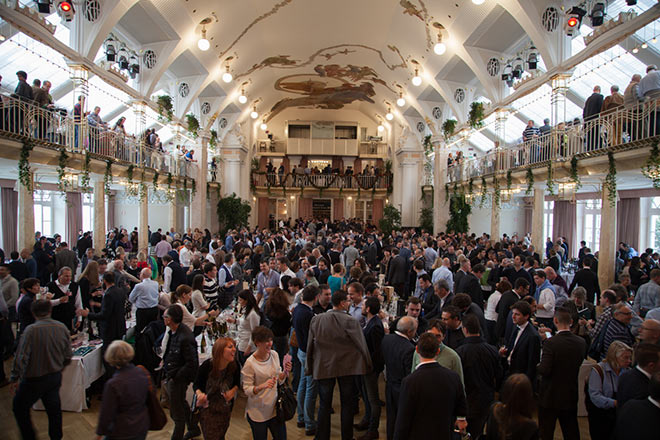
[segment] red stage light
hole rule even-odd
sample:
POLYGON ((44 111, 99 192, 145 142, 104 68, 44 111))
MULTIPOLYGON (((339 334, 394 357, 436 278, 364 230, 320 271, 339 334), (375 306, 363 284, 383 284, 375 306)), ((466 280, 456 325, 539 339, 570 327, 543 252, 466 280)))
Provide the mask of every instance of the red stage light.
POLYGON ((579 23, 579 19, 575 17, 570 17, 567 22, 568 26, 572 28, 578 25, 579 23))

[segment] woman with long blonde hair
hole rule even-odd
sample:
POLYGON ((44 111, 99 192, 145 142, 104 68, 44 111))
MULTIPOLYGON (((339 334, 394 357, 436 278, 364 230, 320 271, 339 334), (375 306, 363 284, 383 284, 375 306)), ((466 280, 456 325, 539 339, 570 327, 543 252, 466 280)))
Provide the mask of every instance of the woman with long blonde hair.
MULTIPOLYGON (((77 281, 80 288, 81 298, 84 307, 94 312, 99 312, 101 305, 102 289, 97 261, 91 260, 80 275, 77 281)), ((90 339, 94 339, 93 329, 89 320, 89 325, 88 330, 90 339)))

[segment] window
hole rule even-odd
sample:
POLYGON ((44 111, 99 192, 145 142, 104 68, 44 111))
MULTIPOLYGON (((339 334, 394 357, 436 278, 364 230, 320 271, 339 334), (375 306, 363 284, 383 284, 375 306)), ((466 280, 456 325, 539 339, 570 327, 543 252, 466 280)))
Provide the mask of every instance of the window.
POLYGON ((41 232, 43 236, 52 236, 53 214, 53 192, 49 191, 34 191, 34 210, 35 232, 37 231, 41 232))
POLYGON ((602 200, 598 199, 595 199, 586 201, 583 229, 583 234, 584 240, 589 248, 595 253, 599 248, 601 217, 600 213, 602 200))
POLYGON ((371 222, 373 218, 372 216, 373 210, 373 202, 370 200, 365 201, 363 200, 357 200, 355 204, 356 215, 355 216, 360 219, 366 222, 368 221, 371 222))
POLYGON ((655 250, 660 249, 660 197, 654 197, 651 201, 651 206, 649 212, 650 222, 649 226, 650 236, 650 240, 647 245, 655 250))
POLYGON ((544 237, 551 237, 553 240, 553 219, 554 201, 544 201, 544 237))
POLYGON ((94 219, 93 212, 94 214, 94 207, 93 194, 82 194, 82 226, 83 232, 93 231, 94 219))

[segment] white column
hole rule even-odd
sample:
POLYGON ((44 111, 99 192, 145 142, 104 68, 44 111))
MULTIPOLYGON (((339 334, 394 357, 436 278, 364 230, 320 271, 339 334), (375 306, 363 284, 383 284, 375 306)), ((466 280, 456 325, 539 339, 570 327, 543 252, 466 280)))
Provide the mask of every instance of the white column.
POLYGON ((555 127, 558 123, 566 121, 566 95, 568 88, 567 82, 571 78, 571 74, 565 73, 559 73, 551 78, 551 85, 552 89, 551 94, 551 126, 555 127))
POLYGON ((416 210, 416 202, 419 197, 416 191, 420 188, 419 169, 419 165, 418 161, 414 161, 410 154, 402 161, 402 183, 403 191, 401 203, 402 225, 406 227, 412 226, 416 226, 419 213, 416 210))
POLYGON ((191 202, 191 227, 202 230, 207 227, 207 187, 206 189, 208 166, 208 142, 211 134, 205 131, 200 134, 200 140, 196 157, 198 158, 196 178, 196 192, 191 202))
POLYGON ((500 233, 500 213, 501 207, 496 204, 494 199, 492 203, 491 220, 491 225, 490 232, 491 240, 499 241, 500 233))
MULTIPOLYGON (((30 172, 29 179, 29 188, 26 188, 18 179, 16 183, 18 194, 18 250, 27 249, 31 252, 35 243, 34 200, 32 190, 34 187, 34 175, 30 172)), ((8 253, 11 250, 7 249, 8 253)))
POLYGON ((102 178, 94 180, 94 195, 93 200, 94 208, 93 231, 93 245, 95 250, 95 254, 101 255, 101 251, 105 246, 106 223, 105 206, 105 193, 104 182, 102 178))
POLYGON ((545 183, 538 183, 534 185, 533 200, 532 225, 532 243, 537 251, 540 252, 544 249, 545 237, 543 237, 544 223, 544 187, 545 183))
MULTIPOLYGON (((131 106, 134 112, 136 123, 136 133, 141 134, 145 132, 146 128, 146 102, 137 100, 131 102, 131 106)), ((138 165, 146 166, 147 164, 154 168, 156 168, 155 164, 152 163, 151 160, 145 162, 145 152, 144 144, 145 140, 143 136, 139 136, 136 146, 139 152, 139 156, 142 160, 138 165)))
POLYGON ((616 234, 617 230, 617 199, 616 194, 613 203, 608 200, 609 193, 608 189, 603 184, 602 193, 601 221, 600 236, 600 244, 598 262, 598 278, 599 284, 602 290, 614 283, 615 269, 615 255, 617 248, 618 239, 616 234))
POLYGON ((174 229, 177 233, 179 231, 178 212, 177 199, 176 201, 176 198, 170 202, 169 211, 169 223, 170 227, 174 229))
POLYGON ((431 139, 435 149, 434 166, 434 182, 433 205, 433 219, 434 235, 446 230, 446 225, 449 220, 449 202, 445 200, 445 185, 447 182, 447 170, 448 151, 447 147, 442 144, 440 139, 431 139))
POLYGON ((146 249, 148 248, 148 216, 149 194, 149 187, 145 185, 144 190, 140 195, 139 215, 138 238, 138 246, 139 250, 146 249))

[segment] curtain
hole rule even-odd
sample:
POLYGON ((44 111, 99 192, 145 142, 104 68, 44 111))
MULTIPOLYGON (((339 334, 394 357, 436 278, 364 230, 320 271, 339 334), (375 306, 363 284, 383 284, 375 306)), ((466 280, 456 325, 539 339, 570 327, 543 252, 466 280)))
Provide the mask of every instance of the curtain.
MULTIPOLYGON (((112 194, 107 197, 107 208, 106 229, 105 233, 110 229, 115 227, 115 196, 112 194)), ((138 222, 136 218, 136 226, 138 225, 139 221, 138 222)), ((126 228, 129 229, 131 228, 126 228)))
MULTIPOLYGON (((617 233, 616 242, 624 242, 639 250, 639 236, 640 232, 639 228, 640 210, 640 198, 627 198, 625 199, 620 199, 617 208, 617 233)), ((612 241, 616 238, 612 237, 612 241)))
POLYGON ((2 228, 2 237, 3 239, 2 248, 8 257, 13 250, 20 252, 20 249, 17 249, 18 245, 17 234, 18 204, 18 193, 12 188, 2 188, 1 191, 2 228))
POLYGON ((268 228, 269 220, 269 199, 265 197, 258 197, 258 224, 261 229, 268 228))
POLYGON ((82 230, 82 194, 75 192, 67 192, 66 195, 67 206, 66 225, 66 240, 69 244, 69 248, 73 249, 77 241, 79 231, 82 230))
POLYGON ((533 215, 532 208, 530 207, 525 207, 524 210, 524 229, 523 236, 528 233, 532 233, 532 221, 533 215))
POLYGON ((379 220, 383 218, 384 210, 384 200, 382 199, 376 199, 374 200, 373 201, 373 208, 372 221, 374 225, 378 225, 379 220))
POLYGON ((341 220, 344 216, 344 199, 342 198, 335 198, 334 201, 333 208, 334 220, 336 221, 341 220))
POLYGON ((299 217, 304 218, 302 219, 311 218, 313 214, 312 203, 312 199, 310 198, 300 198, 298 202, 299 204, 299 217))
MULTIPOLYGON (((569 201, 554 201, 553 218, 553 225, 552 237, 553 243, 557 237, 565 237, 566 239, 569 251, 569 258, 574 257, 576 230, 576 204, 572 203, 569 201)), ((539 254, 543 255, 546 249, 538 249, 539 254)))

